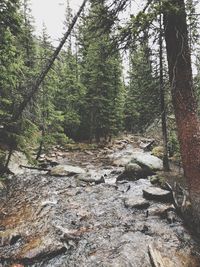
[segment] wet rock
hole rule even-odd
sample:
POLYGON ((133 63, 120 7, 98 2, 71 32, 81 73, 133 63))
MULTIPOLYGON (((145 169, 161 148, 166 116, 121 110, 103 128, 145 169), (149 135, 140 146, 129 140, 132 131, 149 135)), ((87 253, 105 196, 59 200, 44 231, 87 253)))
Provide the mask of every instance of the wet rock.
POLYGON ((121 167, 125 167, 130 161, 132 157, 131 156, 128 156, 120 158, 114 160, 113 162, 113 166, 121 167))
POLYGON ((105 183, 105 179, 103 175, 98 175, 98 173, 94 172, 90 171, 92 172, 89 172, 77 175, 76 177, 81 181, 83 181, 87 183, 93 183, 98 184, 105 183))
POLYGON ((125 167, 125 171, 128 173, 135 175, 136 175, 141 173, 142 169, 138 164, 134 163, 128 163, 125 167))
POLYGON ((19 254, 15 255, 15 259, 25 263, 28 264, 41 260, 49 259, 65 253, 67 249, 63 245, 61 242, 54 241, 49 239, 45 240, 46 239, 43 240, 39 238, 37 240, 37 237, 34 241, 34 239, 30 241, 30 243, 25 244, 19 254))
POLYGON ((45 159, 48 164, 53 167, 56 166, 60 165, 59 164, 59 162, 54 158, 56 157, 47 157, 46 155, 45 159))
POLYGON ((144 209, 148 208, 150 204, 149 201, 145 200, 144 198, 134 197, 128 197, 130 198, 126 198, 124 201, 125 207, 128 208, 143 209, 144 209))
POLYGON ((126 180, 135 181, 141 178, 146 178, 154 173, 149 167, 142 165, 141 167, 139 164, 130 162, 129 163, 125 165, 125 169, 123 173, 122 173, 117 177, 117 181, 126 180))
POLYGON ((69 165, 60 165, 53 167, 50 172, 50 175, 53 176, 61 176, 59 177, 65 176, 69 176, 77 174, 84 174, 85 172, 85 170, 79 167, 77 167, 69 165))
POLYGON ((9 171, 15 175, 19 175, 24 173, 25 171, 24 169, 19 166, 22 165, 28 165, 28 161, 24 153, 18 151, 14 151, 10 159, 8 166, 9 171))
POLYGON ((158 201, 167 202, 171 201, 172 198, 171 193, 170 191, 164 190, 160 188, 154 187, 150 187, 148 188, 143 190, 143 194, 144 198, 145 198, 149 200, 154 200, 158 201))
POLYGON ((175 223, 177 219, 177 216, 175 212, 171 210, 169 211, 167 211, 167 221, 171 224, 175 223))
POLYGON ((148 215, 151 216, 158 216, 164 218, 165 218, 168 211, 173 210, 174 210, 174 206, 173 205, 165 204, 164 204, 159 203, 155 205, 150 207, 148 210, 148 215))
POLYGON ((155 141, 154 139, 152 140, 146 139, 148 140, 141 140, 141 144, 140 142, 139 147, 145 151, 150 151, 151 150, 153 145, 155 141))
POLYGON ((151 155, 151 154, 146 152, 142 152, 138 151, 139 152, 134 152, 132 155, 131 163, 136 163, 141 166, 149 168, 152 171, 162 170, 163 169, 163 165, 162 160, 156 157, 151 155))
POLYGON ((164 184, 165 180, 165 178, 163 176, 159 175, 154 175, 150 177, 150 182, 154 185, 162 186, 164 184))

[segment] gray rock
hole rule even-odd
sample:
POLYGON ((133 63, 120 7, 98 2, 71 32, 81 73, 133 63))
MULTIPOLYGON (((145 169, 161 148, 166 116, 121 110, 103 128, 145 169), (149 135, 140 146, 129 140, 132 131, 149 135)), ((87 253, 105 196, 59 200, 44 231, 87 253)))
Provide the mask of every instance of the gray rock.
POLYGON ((134 152, 132 155, 131 163, 136 163, 140 165, 141 166, 145 166, 149 168, 152 171, 162 170, 163 169, 163 165, 162 160, 154 156, 153 157, 150 153, 144 152, 146 153, 142 152, 138 151, 139 152, 134 152))
POLYGON ((160 203, 156 203, 156 205, 151 206, 148 210, 148 215, 151 216, 158 216, 164 218, 165 218, 168 211, 174 210, 174 206, 170 204, 160 203))
POLYGON ((138 164, 134 163, 128 163, 127 165, 126 163, 125 170, 126 172, 136 174, 141 172, 142 170, 142 169, 138 164))
POLYGON ((60 165, 53 167, 50 172, 50 175, 53 176, 61 176, 59 177, 65 176, 69 176, 77 174, 84 174, 85 172, 85 170, 79 167, 77 167, 69 165, 60 165))
POLYGON ((15 151, 13 152, 8 165, 8 170, 14 174, 15 175, 20 175, 24 173, 25 171, 25 169, 21 168, 20 165, 28 165, 28 161, 24 153, 17 151, 15 151))
POLYGON ((121 158, 118 158, 113 161, 113 166, 121 167, 125 167, 130 161, 132 158, 132 156, 128 155, 130 156, 125 156, 121 158))
POLYGON ((149 200, 155 200, 165 202, 170 202, 172 197, 170 191, 164 190, 160 188, 154 187, 150 187, 148 188, 143 190, 143 194, 144 198, 145 198, 149 200))
POLYGON ((148 208, 150 204, 149 201, 145 200, 144 198, 138 197, 128 197, 130 198, 126 198, 124 201, 125 207, 129 208, 144 209, 148 208))
POLYGON ((96 185, 97 184, 105 183, 105 180, 103 176, 99 175, 98 175, 94 172, 88 172, 86 173, 77 175, 77 178, 82 181, 89 183, 93 183, 93 181, 96 185))
POLYGON ((117 177, 117 181, 125 180, 134 181, 135 181, 141 178, 146 178, 155 173, 148 167, 143 165, 143 166, 138 165, 140 164, 130 162, 129 163, 125 165, 125 169, 123 173, 122 173, 117 177))

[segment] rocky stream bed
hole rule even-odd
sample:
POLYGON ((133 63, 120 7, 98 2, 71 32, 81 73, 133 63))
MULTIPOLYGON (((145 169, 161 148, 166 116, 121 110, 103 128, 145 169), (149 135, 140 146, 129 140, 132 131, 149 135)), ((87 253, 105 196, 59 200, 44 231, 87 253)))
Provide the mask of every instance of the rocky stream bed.
MULTIPOLYGON (((200 263, 198 243, 184 226, 182 221, 177 215, 170 200, 169 193, 153 187, 148 178, 132 179, 128 175, 130 167, 124 171, 124 166, 129 162, 135 152, 150 155, 137 148, 131 138, 129 139, 120 141, 110 148, 103 148, 94 150, 67 152, 54 151, 50 156, 51 160, 60 164, 51 174, 44 171, 30 170, 24 170, 23 174, 10 177, 7 189, 2 189, 0 207, 0 266, 11 267, 33 266, 38 267, 141 267, 153 267, 152 250, 161 260, 160 267, 199 267, 200 263), (157 200, 151 198, 151 190, 157 194, 157 200), (63 167, 71 165, 70 170, 63 167)), ((137 168, 132 161, 131 168, 142 177, 140 166, 144 167, 144 163, 137 168)))

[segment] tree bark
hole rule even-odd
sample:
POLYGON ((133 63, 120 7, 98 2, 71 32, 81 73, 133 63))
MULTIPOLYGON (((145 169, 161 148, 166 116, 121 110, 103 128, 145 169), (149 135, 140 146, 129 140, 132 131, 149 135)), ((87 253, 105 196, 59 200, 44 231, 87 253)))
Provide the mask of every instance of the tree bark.
POLYGON ((163 156, 163 167, 165 171, 169 171, 170 169, 169 165, 168 152, 168 145, 167 126, 166 114, 165 97, 164 85, 163 74, 163 32, 162 21, 161 4, 161 0, 160 1, 160 15, 159 22, 160 26, 159 41, 159 52, 160 70, 160 98, 161 116, 162 126, 163 144, 164 151, 163 156))
POLYGON ((188 41, 188 34, 186 20, 185 4, 183 0, 168 0, 168 8, 165 8, 164 16, 165 34, 169 71, 169 75, 171 86, 172 99, 173 103, 177 126, 178 133, 178 137, 180 144, 180 149, 184 172, 188 186, 193 215, 193 220, 196 224, 198 232, 200 229, 200 153, 200 139, 199 122, 197 114, 197 106, 194 93, 192 79, 191 56, 188 41))

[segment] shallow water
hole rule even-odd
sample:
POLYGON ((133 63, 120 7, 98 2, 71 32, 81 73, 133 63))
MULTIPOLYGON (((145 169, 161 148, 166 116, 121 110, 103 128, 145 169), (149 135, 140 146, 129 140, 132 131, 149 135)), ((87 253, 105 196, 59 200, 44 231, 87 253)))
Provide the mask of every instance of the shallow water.
MULTIPOLYGON (((142 190, 150 186, 150 181, 142 179, 134 182, 127 182, 116 185, 115 180, 121 168, 100 164, 96 167, 94 159, 94 175, 104 175, 106 183, 97 185, 80 181, 75 176, 69 177, 54 177, 35 171, 28 171, 23 175, 14 177, 10 180, 8 192, 1 202, 0 233, 1 240, 0 255, 1 266, 11 266, 15 263, 20 263, 25 266, 46 267, 74 267, 78 266, 91 267, 124 267, 128 266, 143 267, 151 266, 148 250, 148 246, 152 245, 162 256, 168 264, 167 266, 186 267, 196 267, 200 266, 198 255, 197 245, 183 225, 181 219, 176 216, 176 221, 170 224, 161 211, 167 209, 171 203, 157 203, 151 200, 147 215, 147 209, 134 209, 125 207, 124 202, 126 198, 137 198, 142 197, 142 190)), ((119 150, 121 157, 123 157, 123 150, 119 150)), ((127 151, 130 152, 130 144, 127 151)))

